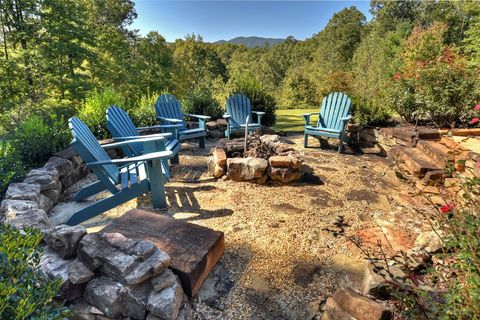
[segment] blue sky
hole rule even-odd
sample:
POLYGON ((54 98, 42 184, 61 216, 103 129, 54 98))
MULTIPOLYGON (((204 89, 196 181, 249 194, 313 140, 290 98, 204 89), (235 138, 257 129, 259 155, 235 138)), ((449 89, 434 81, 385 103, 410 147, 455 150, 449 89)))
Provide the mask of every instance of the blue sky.
POLYGON ((142 35, 155 30, 161 33, 167 41, 172 42, 179 38, 183 38, 186 34, 193 33, 199 34, 203 37, 204 41, 211 42, 219 40, 227 40, 239 36, 255 36, 277 38, 284 38, 291 35, 300 40, 310 37, 322 29, 334 13, 353 5, 365 14, 368 20, 371 17, 369 13, 369 1, 216 1, 198 1, 136 0, 134 5, 138 15, 131 28, 140 30, 142 35))

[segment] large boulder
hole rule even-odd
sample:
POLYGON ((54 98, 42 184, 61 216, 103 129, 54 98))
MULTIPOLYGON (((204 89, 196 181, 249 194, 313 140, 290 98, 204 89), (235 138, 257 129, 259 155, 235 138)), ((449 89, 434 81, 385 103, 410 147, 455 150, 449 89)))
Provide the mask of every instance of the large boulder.
POLYGON ((68 174, 72 171, 74 167, 73 163, 69 160, 56 156, 52 156, 47 162, 44 166, 44 168, 51 168, 55 169, 58 173, 60 178, 68 174))
POLYGON ((271 179, 275 181, 278 181, 282 183, 289 183, 298 180, 301 176, 301 171, 298 169, 289 168, 275 167, 270 167, 268 173, 271 179))
POLYGON ((61 288, 57 298, 64 299, 68 301, 73 301, 81 297, 83 293, 84 286, 76 284, 71 283, 69 280, 69 267, 76 261, 73 259, 65 259, 61 258, 58 254, 51 250, 47 250, 42 256, 40 262, 40 269, 48 278, 52 280, 57 279, 61 279, 61 288))
POLYGON ((264 159, 258 158, 249 157, 245 158, 229 158, 227 161, 227 173, 229 178, 234 181, 243 181, 256 179, 261 178, 264 174, 268 166, 268 161, 264 159))
POLYGON ((337 290, 332 297, 335 301, 338 306, 350 315, 359 320, 387 320, 392 318, 392 312, 382 304, 377 302, 357 293, 349 288, 342 289, 337 290))
POLYGON ((102 273, 112 278, 125 284, 136 284, 163 272, 170 265, 170 257, 164 252, 158 249, 151 241, 127 239, 122 235, 118 233, 105 233, 101 234, 89 234, 83 237, 79 244, 78 251, 78 258, 91 270, 95 270, 99 269, 102 273))
POLYGON ((68 272, 68 277, 71 283, 74 284, 81 284, 86 283, 91 280, 94 276, 95 274, 90 270, 80 261, 76 260, 76 261, 69 265, 68 272))
POLYGON ((135 296, 131 289, 116 281, 108 277, 100 277, 94 279, 88 283, 85 289, 85 299, 92 305, 96 307, 106 315, 113 318, 130 317, 134 319, 145 319, 146 314, 145 305, 145 299, 141 297, 135 296))
POLYGON ((80 241, 87 233, 86 229, 81 226, 74 226, 60 225, 54 227, 48 231, 45 235, 45 240, 49 246, 51 248, 58 253, 61 257, 66 258, 75 256, 80 241))
POLYGON ((46 214, 45 211, 39 208, 37 202, 26 200, 14 200, 9 199, 2 201, 0 208, 0 222, 11 225, 16 228, 34 227, 44 232, 50 228, 50 223, 46 214))
POLYGON ((32 201, 39 202, 41 189, 39 184, 21 183, 11 183, 8 188, 5 194, 5 199, 20 200, 28 200, 32 201))
POLYGON ((150 293, 147 304, 147 309, 151 314, 160 318, 164 320, 176 320, 178 316, 179 312, 183 300, 184 292, 178 279, 175 275, 175 280, 172 285, 162 289, 159 291, 154 290, 150 293))
POLYGON ((30 170, 24 180, 25 183, 35 184, 39 184, 42 191, 58 188, 59 179, 59 175, 58 170, 52 167, 44 168, 34 169, 30 170))
POLYGON ((418 235, 414 243, 415 247, 422 249, 431 254, 440 252, 444 249, 445 245, 441 237, 443 235, 442 231, 427 231, 429 232, 424 232, 418 235))

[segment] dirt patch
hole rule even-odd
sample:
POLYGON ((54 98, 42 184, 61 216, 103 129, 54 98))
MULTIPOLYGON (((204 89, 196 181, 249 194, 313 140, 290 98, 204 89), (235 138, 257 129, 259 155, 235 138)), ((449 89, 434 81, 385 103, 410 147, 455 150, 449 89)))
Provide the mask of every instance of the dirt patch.
POLYGON ((354 201, 366 201, 368 202, 373 201, 377 201, 379 196, 376 192, 374 192, 367 190, 351 190, 345 194, 347 200, 354 201))
POLYGON ((294 268, 293 273, 295 281, 295 283, 301 286, 302 287, 307 287, 313 280, 316 274, 317 275, 321 270, 321 266, 318 264, 312 264, 306 263, 308 264, 302 264, 294 268))

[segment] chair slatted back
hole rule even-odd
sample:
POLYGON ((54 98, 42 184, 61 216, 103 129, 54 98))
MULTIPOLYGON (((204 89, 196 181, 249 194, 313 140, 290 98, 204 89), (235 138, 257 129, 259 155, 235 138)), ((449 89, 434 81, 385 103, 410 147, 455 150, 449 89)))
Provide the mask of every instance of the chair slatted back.
MULTIPOLYGON (((86 163, 100 161, 111 160, 107 153, 102 147, 88 127, 79 119, 76 117, 69 118, 69 127, 74 138, 72 142, 72 146, 75 150, 86 163)), ((119 171, 117 166, 113 164, 109 164, 102 166, 102 170, 93 170, 99 179, 106 183, 109 181, 115 186, 119 176, 119 171)))
POLYGON ((249 122, 252 123, 251 108, 251 104, 249 98, 242 94, 233 94, 227 99, 226 106, 226 113, 231 115, 231 120, 236 124, 241 125, 246 123, 246 117, 250 115, 249 122))
MULTIPOLYGON (((161 94, 158 98, 155 104, 155 109, 157 116, 167 118, 177 119, 184 121, 184 116, 181 111, 181 107, 180 103, 174 95, 168 94, 161 94)), ((160 120, 160 125, 167 125, 172 123, 165 121, 160 120)), ((184 127, 185 129, 185 125, 182 121, 184 127)))
POLYGON ((323 98, 322 103, 319 120, 317 126, 332 129, 344 131, 343 127, 344 123, 339 119, 349 115, 350 113, 352 103, 350 98, 345 94, 341 92, 333 92, 323 98))
MULTIPOLYGON (((125 111, 119 107, 115 106, 110 106, 107 110, 107 122, 106 127, 113 137, 120 137, 139 136, 135 126, 131 119, 125 111)), ((135 144, 131 144, 122 148, 123 152, 128 156, 134 156, 139 155, 143 153, 143 146, 140 142, 135 144)))

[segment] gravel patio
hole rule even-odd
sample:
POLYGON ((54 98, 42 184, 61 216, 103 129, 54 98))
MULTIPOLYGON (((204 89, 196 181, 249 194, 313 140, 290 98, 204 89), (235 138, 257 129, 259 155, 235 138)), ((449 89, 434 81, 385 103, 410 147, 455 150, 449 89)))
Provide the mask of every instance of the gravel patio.
MULTIPOLYGON (((360 251, 343 236, 339 236, 335 231, 335 222, 342 216, 346 235, 358 235, 368 244, 374 245, 378 239, 382 240, 388 250, 398 250, 411 247, 417 230, 411 227, 412 223, 420 221, 411 208, 418 204, 409 185, 397 178, 388 160, 377 156, 359 155, 349 150, 344 154, 337 154, 335 145, 327 149, 313 148, 303 149, 303 136, 294 134, 287 137, 295 143, 302 156, 304 173, 300 181, 289 185, 283 185, 272 182, 263 185, 252 183, 213 179, 207 170, 207 157, 218 140, 208 140, 204 150, 198 148, 196 143, 185 144, 180 157, 180 164, 171 167, 172 180, 166 185, 169 208, 158 213, 225 232, 225 253, 220 262, 225 268, 234 284, 231 291, 213 303, 202 303, 202 294, 194 302, 196 319, 310 319, 319 314, 323 302, 343 282, 360 282, 366 265, 360 251), (397 220, 390 235, 385 224, 397 220), (399 222, 396 213, 400 211, 405 211, 399 222)), ((131 201, 83 224, 91 232, 100 230, 114 218, 135 207, 147 208, 141 205, 148 202, 141 199, 131 201)), ((72 187, 69 191, 74 192, 79 185, 72 187)), ((319 145, 312 138, 311 145, 319 145)))

